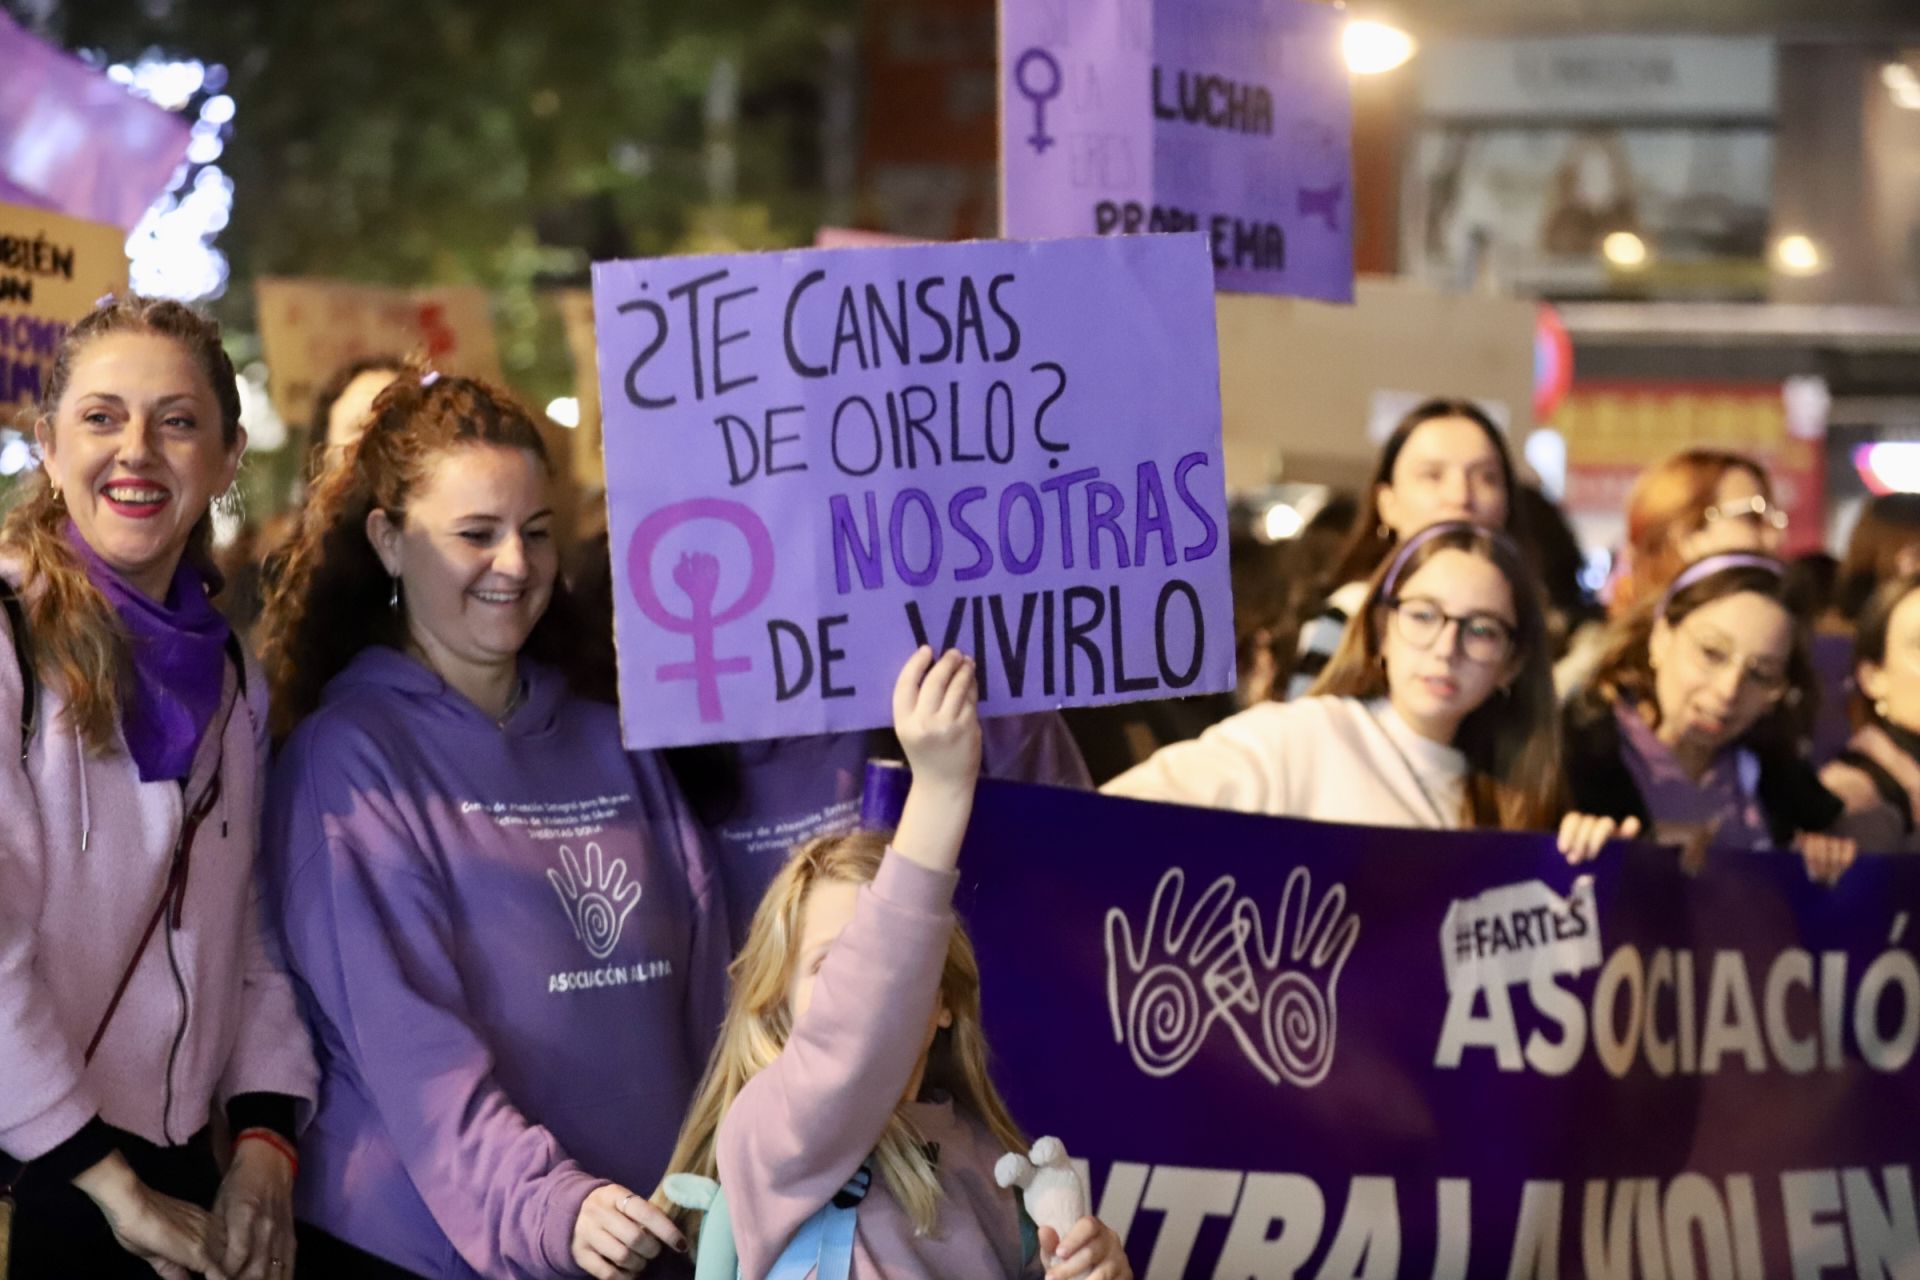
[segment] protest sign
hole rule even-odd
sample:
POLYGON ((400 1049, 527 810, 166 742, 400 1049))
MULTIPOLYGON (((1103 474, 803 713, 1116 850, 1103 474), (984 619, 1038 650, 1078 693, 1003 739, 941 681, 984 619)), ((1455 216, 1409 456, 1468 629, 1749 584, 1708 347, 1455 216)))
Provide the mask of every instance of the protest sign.
POLYGON ((73 217, 111 224, 131 232, 148 208, 167 190, 192 141, 191 124, 184 117, 136 96, 102 71, 27 33, 0 9, 0 152, 0 188, 32 197, 24 202, 55 209, 73 217))
POLYGON ((1682 873, 1673 850, 1620 845, 1584 868, 1569 868, 1546 835, 1433 832, 1334 826, 984 782, 961 860, 961 908, 978 950, 996 1080, 1027 1133, 1059 1135, 1087 1167, 1098 1215, 1122 1236, 1140 1277, 1591 1278, 1901 1276, 1920 1266, 1912 1168, 1920 1151, 1920 859, 1864 855, 1831 890, 1811 884, 1797 854, 1715 853, 1699 876, 1682 873))
POLYGON ((1349 301, 1353 286, 1350 86, 1340 42, 1345 16, 1332 6, 1300 0, 1003 0, 1001 30, 1001 139, 1003 227, 1010 237, 1198 230, 1207 235, 1220 289, 1349 301))
POLYGON ((594 276, 624 734, 632 748, 864 729, 888 723, 893 678, 917 643, 964 648, 976 658, 986 715, 1228 689, 1234 672, 1211 278, 1202 236, 995 242, 596 264, 594 276))
POLYGON ((277 410, 290 424, 309 422, 317 392, 338 369, 357 359, 374 355, 425 356, 437 370, 498 380, 501 375, 487 293, 476 286, 436 286, 411 289, 316 279, 262 278, 255 283, 262 345, 270 371, 270 390, 277 410))
POLYGON ((15 420, 40 406, 54 357, 70 324, 87 314, 103 295, 126 293, 128 266, 124 251, 125 235, 114 227, 72 219, 42 209, 0 204, 0 425, 25 425, 15 420))

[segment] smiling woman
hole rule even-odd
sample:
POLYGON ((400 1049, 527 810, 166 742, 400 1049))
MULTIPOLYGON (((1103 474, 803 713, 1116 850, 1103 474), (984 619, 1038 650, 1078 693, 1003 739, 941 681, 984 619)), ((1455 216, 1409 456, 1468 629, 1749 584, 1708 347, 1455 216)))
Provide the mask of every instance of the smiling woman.
POLYGON ((212 321, 175 302, 130 298, 104 303, 74 326, 57 352, 37 433, 45 464, 0 530, 0 588, 18 598, 0 638, 0 724, 21 734, 0 758, 0 1052, 0 1155, 27 1163, 17 1179, 0 1169, 18 1202, 11 1242, 12 1277, 264 1274, 291 1259, 295 1124, 314 1096, 314 1065, 286 975, 270 957, 254 911, 259 787, 266 763, 264 682, 209 601, 219 582, 208 557, 210 501, 231 482, 244 442, 235 377, 212 321), (236 1141, 224 1176, 218 1171, 212 1122, 217 1102, 236 1141))
POLYGON ((274 773, 266 837, 270 904, 322 1049, 323 1101, 307 1145, 311 1171, 302 1187, 303 1265, 316 1274, 630 1274, 682 1237, 645 1198, 660 1176, 719 1018, 728 941, 723 895, 694 820, 660 759, 623 751, 614 707, 582 695, 581 644, 553 533, 553 474, 532 417, 505 393, 479 381, 407 371, 373 401, 362 436, 318 482, 264 619, 279 727, 290 732, 274 773))

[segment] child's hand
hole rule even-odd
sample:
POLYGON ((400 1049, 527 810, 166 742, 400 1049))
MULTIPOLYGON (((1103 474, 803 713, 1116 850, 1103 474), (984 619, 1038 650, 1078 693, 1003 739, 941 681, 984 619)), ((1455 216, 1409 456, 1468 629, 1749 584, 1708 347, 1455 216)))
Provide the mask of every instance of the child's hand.
POLYGON ((930 787, 970 793, 978 777, 981 755, 981 732, 977 710, 978 695, 973 660, 956 650, 950 650, 936 662, 931 649, 923 645, 908 661, 897 680, 893 698, 893 722, 912 771, 914 788, 930 787))
POLYGON ((1114 1231, 1090 1215, 1075 1224, 1063 1242, 1052 1229, 1044 1227, 1039 1230, 1039 1243, 1042 1256, 1058 1257, 1058 1261, 1045 1272, 1046 1280, 1132 1280, 1133 1273, 1120 1239, 1114 1231))
POLYGON ((981 731, 977 711, 977 686, 972 661, 952 650, 935 663, 931 649, 923 646, 908 660, 893 690, 894 723, 913 775, 893 844, 896 853, 937 872, 951 872, 955 866, 970 814, 981 758, 981 731))

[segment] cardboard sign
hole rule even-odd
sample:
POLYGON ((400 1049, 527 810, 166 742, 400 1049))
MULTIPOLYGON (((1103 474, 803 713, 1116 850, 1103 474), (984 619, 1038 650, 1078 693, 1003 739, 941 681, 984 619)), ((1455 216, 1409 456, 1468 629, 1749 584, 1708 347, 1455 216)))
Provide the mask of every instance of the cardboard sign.
POLYGON ((1350 87, 1339 43, 1345 16, 1331 6, 1300 0, 1080 0, 1003 0, 1001 34, 1003 220, 1006 235, 1025 237, 1196 230, 1207 236, 1220 289, 1349 301, 1353 285, 1350 87))
POLYGON ((271 374, 270 389, 277 410, 290 424, 309 422, 317 392, 339 368, 357 359, 378 355, 423 355, 440 371, 500 380, 501 373, 486 291, 476 286, 437 286, 412 289, 312 279, 263 278, 256 282, 260 335, 271 374))
POLYGON ((22 425, 41 405, 54 357, 70 324, 86 315, 104 294, 127 292, 128 265, 124 250, 125 235, 116 227, 72 219, 42 209, 0 204, 0 425, 22 425))
POLYGON ((993 242, 596 264, 594 274, 624 731, 632 749, 863 729, 888 723, 894 676, 917 644, 963 648, 976 658, 986 715, 1229 689, 1233 666, 1212 275, 1201 235, 1033 243, 993 242))

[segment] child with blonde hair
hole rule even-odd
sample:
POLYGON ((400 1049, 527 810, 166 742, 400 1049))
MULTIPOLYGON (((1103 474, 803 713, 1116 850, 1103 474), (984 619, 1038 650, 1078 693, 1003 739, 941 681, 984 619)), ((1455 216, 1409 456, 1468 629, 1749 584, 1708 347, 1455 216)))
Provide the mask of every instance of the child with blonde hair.
POLYGON ((1028 1148, 988 1076, 976 957, 951 908, 959 849, 969 819, 982 746, 972 660, 923 647, 906 663, 894 690, 894 722, 914 778, 893 839, 865 832, 812 841, 797 852, 768 890, 732 968, 732 999, 712 1062, 684 1126, 669 1170, 718 1179, 726 1197, 742 1276, 749 1280, 780 1274, 878 1278, 1019 1276, 1041 1272, 1028 1250, 1061 1258, 1046 1274, 1054 1280, 1129 1280, 1132 1274, 1116 1234, 1089 1216, 1058 1241, 1046 1229, 1023 1245, 1022 1211, 1012 1192, 997 1185, 992 1168, 1002 1153, 1028 1148))

